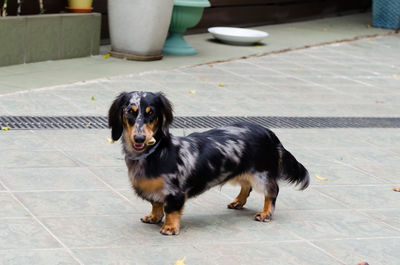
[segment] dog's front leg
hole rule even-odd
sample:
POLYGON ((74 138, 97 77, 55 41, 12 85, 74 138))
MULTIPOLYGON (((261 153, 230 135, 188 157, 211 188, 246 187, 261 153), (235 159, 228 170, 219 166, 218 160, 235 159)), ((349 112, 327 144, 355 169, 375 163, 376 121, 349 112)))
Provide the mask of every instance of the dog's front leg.
POLYGON ((161 228, 160 233, 164 235, 175 235, 179 234, 180 226, 180 221, 183 210, 184 203, 185 201, 185 197, 183 193, 178 193, 180 194, 166 196, 164 208, 164 211, 166 215, 165 221, 162 227, 161 228))
POLYGON ((151 213, 141 218, 141 221, 145 223, 149 223, 153 224, 161 222, 162 219, 164 215, 163 206, 164 206, 163 203, 153 202, 152 203, 152 209, 151 213))

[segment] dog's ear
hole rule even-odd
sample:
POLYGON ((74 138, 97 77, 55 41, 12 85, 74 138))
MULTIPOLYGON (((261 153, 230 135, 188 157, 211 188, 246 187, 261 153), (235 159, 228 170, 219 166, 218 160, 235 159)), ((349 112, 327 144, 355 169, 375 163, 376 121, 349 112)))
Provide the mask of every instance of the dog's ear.
POLYGON ((171 102, 166 98, 164 94, 160 92, 161 93, 157 93, 157 96, 159 99, 160 104, 161 108, 160 110, 162 118, 162 123, 161 128, 164 135, 169 135, 169 125, 172 123, 173 119, 173 111, 171 102))
POLYGON ((111 130, 112 138, 115 142, 116 141, 121 137, 123 131, 122 114, 123 109, 126 104, 128 96, 128 93, 124 92, 123 92, 115 99, 111 106, 109 110, 108 117, 108 125, 111 130))

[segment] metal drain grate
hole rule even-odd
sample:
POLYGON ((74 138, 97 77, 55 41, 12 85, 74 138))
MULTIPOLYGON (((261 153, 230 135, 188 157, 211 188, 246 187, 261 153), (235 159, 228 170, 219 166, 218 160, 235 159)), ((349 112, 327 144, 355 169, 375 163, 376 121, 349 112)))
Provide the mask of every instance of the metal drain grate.
MULTIPOLYGON (((190 117, 181 116, 176 117, 171 127, 174 128, 212 128, 231 124, 237 122, 246 121, 258 124, 270 128, 400 128, 400 118, 383 117, 379 118, 367 117, 307 117, 255 116, 248 117, 230 116, 192 116, 190 117)), ((103 129, 107 128, 107 117, 101 116, 0 116, 0 127, 9 127, 13 130, 27 130, 31 129, 35 130, 46 129, 103 129)))

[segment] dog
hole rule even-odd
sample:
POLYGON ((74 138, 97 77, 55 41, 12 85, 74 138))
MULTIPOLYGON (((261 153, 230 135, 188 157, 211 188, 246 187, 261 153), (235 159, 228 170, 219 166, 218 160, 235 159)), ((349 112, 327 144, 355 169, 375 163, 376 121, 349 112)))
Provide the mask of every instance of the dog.
POLYGON ((170 134, 169 127, 173 120, 173 110, 170 102, 163 93, 135 92, 123 92, 113 101, 108 114, 108 122, 111 129, 112 138, 115 142, 122 137, 122 145, 129 176, 132 186, 137 195, 152 204, 152 212, 142 218, 141 222, 155 224, 161 222, 165 214, 165 220, 159 233, 166 235, 179 235, 180 221, 185 201, 202 193, 215 186, 224 184, 228 182, 241 185, 241 190, 237 197, 226 206, 232 209, 241 209, 245 204, 248 196, 253 189, 265 194, 264 208, 254 216, 255 221, 267 222, 271 221, 279 189, 277 181, 281 180, 299 185, 301 190, 305 189, 309 183, 309 174, 305 167, 297 161, 293 155, 286 150, 273 132, 259 125, 243 122, 199 133, 193 133, 185 137, 177 137, 170 134))

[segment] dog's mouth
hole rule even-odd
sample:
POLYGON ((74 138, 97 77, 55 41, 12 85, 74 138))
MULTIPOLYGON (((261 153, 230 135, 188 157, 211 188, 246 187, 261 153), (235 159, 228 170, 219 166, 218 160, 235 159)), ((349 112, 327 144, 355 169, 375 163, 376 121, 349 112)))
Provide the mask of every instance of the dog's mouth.
POLYGON ((132 146, 135 151, 138 152, 142 152, 145 148, 146 150, 146 147, 155 145, 156 144, 156 140, 153 136, 149 141, 146 142, 148 143, 136 143, 132 142, 132 146))
POLYGON ((135 144, 132 144, 134 150, 139 152, 144 150, 146 146, 144 145, 146 144, 139 144, 133 143, 135 144))

